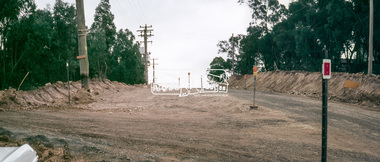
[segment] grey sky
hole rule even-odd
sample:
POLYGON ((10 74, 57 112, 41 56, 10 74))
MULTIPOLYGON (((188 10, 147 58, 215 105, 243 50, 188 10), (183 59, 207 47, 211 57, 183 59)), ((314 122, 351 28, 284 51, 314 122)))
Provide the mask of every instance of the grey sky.
MULTIPOLYGON (((245 5, 239 5, 236 0, 123 0, 110 0, 112 13, 115 15, 115 24, 118 30, 127 28, 133 32, 136 36, 139 34, 136 30, 138 30, 140 25, 152 25, 154 30, 154 36, 149 39, 153 41, 153 44, 148 44, 148 51, 152 53, 151 58, 158 58, 156 69, 156 75, 158 78, 158 82, 166 82, 178 83, 178 78, 181 77, 181 85, 187 84, 187 72, 191 72, 193 86, 198 86, 200 83, 200 75, 203 75, 205 81, 205 72, 213 58, 217 56, 227 57, 225 54, 218 54, 216 45, 218 41, 228 39, 232 33, 237 34, 246 34, 246 29, 251 19, 251 10, 245 5)), ((91 26, 96 7, 101 0, 84 0, 85 6, 86 25, 91 26)), ((36 0, 38 8, 45 8, 47 4, 54 5, 55 1, 51 0, 36 0)), ((150 67, 150 74, 149 79, 152 80, 152 67, 150 67)), ((66 2, 75 4, 75 0, 66 0, 66 2)), ((287 0, 284 0, 280 3, 287 4, 287 0)), ((136 40, 142 40, 139 36, 136 40)))

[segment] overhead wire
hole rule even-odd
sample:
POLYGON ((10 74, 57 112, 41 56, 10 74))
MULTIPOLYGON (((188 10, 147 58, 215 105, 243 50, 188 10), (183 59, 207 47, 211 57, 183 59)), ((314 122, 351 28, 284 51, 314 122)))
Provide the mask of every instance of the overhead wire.
MULTIPOLYGON (((122 16, 124 20, 125 19, 128 18, 127 14, 122 10, 117 6, 119 5, 111 4, 112 5, 116 8, 114 9, 117 9, 120 14, 121 12, 121 18, 122 16)), ((112 1, 111 2, 112 4, 112 1)), ((112 7, 112 6, 111 5, 111 7, 112 7)))
POLYGON ((145 22, 147 22, 147 21, 146 12, 147 14, 146 10, 143 10, 145 9, 141 6, 147 6, 145 5, 141 5, 141 0, 137 0, 138 4, 140 8, 141 10, 142 8, 142 12, 143 14, 142 15, 144 19, 145 22))
POLYGON ((142 10, 140 6, 136 5, 135 1, 133 0, 131 0, 133 5, 137 10, 140 20, 145 21, 143 15, 144 15, 142 10))
MULTIPOLYGON (((126 9, 120 4, 118 0, 111 0, 114 1, 115 8, 117 8, 122 15, 125 20, 130 22, 134 26, 138 25, 140 23, 136 17, 136 14, 130 9, 126 9)), ((127 5, 126 5, 127 7, 129 6, 127 5)))
POLYGON ((141 23, 140 19, 137 17, 139 17, 138 14, 132 5, 130 1, 131 0, 127 0, 127 1, 129 5, 128 6, 134 15, 134 19, 135 18, 137 22, 141 23))

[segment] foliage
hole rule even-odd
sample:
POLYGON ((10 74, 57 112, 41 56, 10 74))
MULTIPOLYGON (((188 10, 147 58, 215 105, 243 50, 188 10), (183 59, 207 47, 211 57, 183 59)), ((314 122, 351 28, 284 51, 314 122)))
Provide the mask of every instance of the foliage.
MULTIPOLYGON (((25 90, 36 88, 48 82, 67 81, 67 75, 66 62, 69 62, 70 71, 69 75, 71 80, 79 80, 79 63, 76 57, 78 54, 76 12, 75 5, 64 2, 61 0, 56 0, 53 8, 37 9, 33 0, 13 0, 3 1, 0 2, 0 89, 11 87, 17 88, 24 77, 29 72, 28 76, 24 82, 21 88, 25 90)), ((88 43, 91 77, 100 77, 123 82, 130 84, 143 83, 143 79, 144 69, 141 62, 141 56, 138 50, 139 44, 134 44, 134 36, 128 29, 121 30, 116 35, 116 28, 113 22, 114 17, 110 10, 109 0, 102 0, 97 9, 94 23, 88 35, 88 43)))
MULTIPOLYGON (((228 69, 231 65, 231 61, 229 58, 226 62, 222 57, 215 57, 211 63, 210 64, 210 69, 228 69)), ((209 72, 208 79, 211 81, 220 82, 222 81, 221 77, 215 77, 217 76, 226 75, 224 71, 218 70, 212 70, 209 72)))
POLYGON ((88 35, 88 51, 90 67, 90 76, 92 77, 107 78, 114 81, 118 81, 130 84, 135 84, 144 83, 144 68, 141 61, 141 55, 139 52, 139 44, 134 44, 135 37, 132 32, 127 29, 120 29, 117 33, 115 25, 113 22, 114 16, 111 11, 109 0, 102 0, 98 6, 97 6, 93 24, 88 35))
POLYGON ((127 83, 131 84, 135 84, 144 83, 145 79, 144 78, 144 67, 141 61, 141 55, 139 52, 139 44, 133 44, 135 38, 132 33, 132 32, 127 29, 123 30, 119 30, 116 36, 116 43, 114 48, 114 52, 115 51, 109 60, 109 65, 114 68, 109 69, 109 79, 127 83))
POLYGON ((237 36, 232 35, 228 41, 224 40, 219 42, 217 45, 219 48, 218 53, 227 53, 227 57, 229 57, 230 62, 227 62, 231 64, 229 65, 228 65, 226 69, 231 70, 233 74, 234 73, 235 73, 236 62, 238 53, 237 49, 238 49, 240 41, 242 38, 243 37, 239 35, 237 36))
MULTIPOLYGON (((288 10, 276 0, 239 0, 238 3, 246 3, 252 10, 252 17, 253 21, 247 29, 248 34, 240 40, 237 58, 236 72, 244 74, 247 73, 252 73, 251 67, 260 60, 264 62, 265 70, 269 71, 274 70, 294 70, 317 71, 321 70, 321 62, 325 55, 325 51, 328 51, 328 58, 332 60, 332 71, 362 72, 367 70, 368 58, 369 1, 355 0, 350 1, 342 0, 333 0, 329 1, 321 0, 300 0, 290 3, 288 10)), ((379 21, 374 21, 374 66, 373 71, 376 75, 380 73, 380 25, 379 21)), ((380 16, 380 1, 374 1, 374 18, 380 16)), ((218 42, 221 51, 225 46, 220 46, 218 42)))

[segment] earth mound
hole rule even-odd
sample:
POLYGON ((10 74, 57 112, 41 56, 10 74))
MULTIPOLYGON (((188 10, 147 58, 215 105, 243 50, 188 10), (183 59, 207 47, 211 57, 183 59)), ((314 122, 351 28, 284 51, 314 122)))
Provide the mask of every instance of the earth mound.
MULTIPOLYGON (((362 73, 353 74, 337 72, 333 72, 331 79, 328 80, 328 92, 329 100, 331 100, 349 103, 356 103, 362 105, 367 106, 371 109, 380 110, 380 76, 372 76, 370 77, 362 73), (344 86, 346 80, 352 81, 360 83, 360 85, 357 89, 345 88, 344 86)), ((256 90, 263 92, 268 92, 287 93, 297 95, 302 95, 315 98, 321 98, 322 94, 322 74, 318 72, 288 71, 276 71, 272 72, 266 72, 258 73, 257 79, 256 90)), ((253 88, 254 78, 252 74, 247 76, 246 80, 243 75, 239 75, 233 76, 229 79, 230 87, 236 89, 247 89, 252 90, 253 88)))
MULTIPOLYGON (((68 107, 69 95, 68 84, 63 82, 58 81, 57 83, 52 84, 48 83, 36 90, 30 91, 18 91, 15 89, 10 87, 10 88, 0 92, 0 111, 16 109, 32 109, 38 107, 68 107)), ((127 85, 123 83, 107 80, 100 80, 94 79, 89 82, 89 89, 82 89, 80 81, 74 82, 70 82, 70 100, 71 106, 81 107, 82 106, 94 102, 99 94, 104 94, 117 92, 122 91, 128 91, 133 90, 136 86, 127 85)))

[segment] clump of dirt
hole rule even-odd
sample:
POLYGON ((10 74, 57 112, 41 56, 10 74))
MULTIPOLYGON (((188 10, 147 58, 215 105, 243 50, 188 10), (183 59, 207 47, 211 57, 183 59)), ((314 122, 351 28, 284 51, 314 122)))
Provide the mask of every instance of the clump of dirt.
MULTIPOLYGON (((95 102, 95 96, 94 98, 95 93, 93 94, 87 90, 83 89, 79 89, 81 90, 78 90, 78 92, 74 94, 72 98, 76 105, 77 104, 88 104, 93 102, 94 100, 95 102)), ((96 94, 99 94, 97 91, 96 94)))
MULTIPOLYGON (((67 107, 69 99, 69 95, 68 84, 63 82, 58 81, 58 82, 53 84, 49 83, 42 87, 36 90, 30 91, 18 91, 10 87, 10 88, 0 92, 0 111, 8 110, 23 109, 32 109, 38 107, 67 107)), ((70 94, 71 106, 80 106, 85 105, 91 103, 95 101, 97 96, 101 94, 113 93, 121 91, 129 91, 134 89, 136 87, 117 82, 113 82, 109 80, 102 80, 94 79, 89 82, 89 89, 82 89, 80 81, 74 82, 70 82, 70 94)))
MULTIPOLYGON (((337 72, 333 72, 331 79, 328 80, 328 90, 329 100, 333 100, 342 102, 353 103, 364 105, 376 110, 380 110, 380 76, 372 76, 370 77, 362 73, 353 74, 337 72), (344 88, 344 84, 346 80, 348 80, 361 83, 357 89, 344 88)), ((315 98, 321 98, 322 94, 322 74, 318 72, 288 71, 277 71, 273 72, 264 72, 258 74, 257 79, 256 90, 264 92, 270 92, 287 93, 297 95, 302 95, 315 98)), ((253 89, 254 78, 252 74, 247 76, 247 79, 244 79, 244 76, 233 76, 229 79, 230 87, 237 89, 253 89)))
MULTIPOLYGON (((53 143, 45 136, 44 135, 30 136, 23 139, 17 139, 13 133, 1 127, 0 128, 0 147, 19 147, 25 144, 28 144, 36 151, 40 161, 70 161, 72 156, 71 156, 70 152, 65 151, 65 148, 58 148, 54 147, 53 143)), ((67 141, 66 143, 65 147, 67 145, 67 141)))

